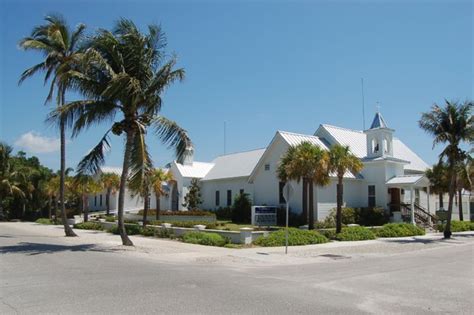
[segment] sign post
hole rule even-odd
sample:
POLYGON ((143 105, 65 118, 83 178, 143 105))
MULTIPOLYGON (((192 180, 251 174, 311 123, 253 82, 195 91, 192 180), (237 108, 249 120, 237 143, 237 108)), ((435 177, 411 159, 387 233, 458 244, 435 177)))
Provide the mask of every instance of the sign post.
POLYGON ((293 186, 288 182, 284 185, 283 192, 283 196, 286 202, 286 222, 285 241, 285 254, 287 254, 288 250, 288 235, 289 215, 289 206, 290 198, 294 191, 293 186))

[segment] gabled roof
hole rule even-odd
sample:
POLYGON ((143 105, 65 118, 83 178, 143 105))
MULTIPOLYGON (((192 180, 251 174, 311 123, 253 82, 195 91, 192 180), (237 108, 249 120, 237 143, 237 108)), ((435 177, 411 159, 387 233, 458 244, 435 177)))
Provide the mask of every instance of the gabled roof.
POLYGON ((376 112, 375 116, 372 122, 370 129, 383 128, 388 128, 388 127, 381 113, 380 112, 376 112))
POLYGON ((230 154, 217 157, 213 162, 214 166, 212 168, 202 180, 204 181, 211 180, 244 177, 250 176, 251 173, 257 164, 259 160, 265 151, 265 149, 259 149, 255 150, 230 154))
POLYGON ((205 177, 206 175, 211 169, 214 165, 213 163, 198 162, 194 162, 191 164, 186 164, 184 165, 179 163, 175 162, 173 162, 176 166, 182 177, 195 178, 200 178, 198 179, 205 177))
POLYGON ((101 167, 101 173, 112 173, 120 176, 122 173, 122 168, 120 167, 113 167, 103 166, 105 167, 101 167))
POLYGON ((386 182, 387 185, 396 187, 396 186, 400 187, 413 186, 425 187, 429 185, 429 181, 426 176, 422 175, 406 175, 402 176, 397 176, 390 179, 386 182))
MULTIPOLYGON (((333 139, 333 140, 342 145, 347 145, 353 154, 362 159, 367 158, 367 138, 365 133, 361 131, 334 126, 326 124, 321 124, 315 134, 317 136, 322 134, 321 129, 324 129, 333 139)), ((394 137, 393 140, 393 157, 396 159, 410 162, 404 168, 407 170, 411 170, 419 172, 423 172, 429 167, 427 163, 422 160, 418 155, 409 148, 398 138, 394 137)))

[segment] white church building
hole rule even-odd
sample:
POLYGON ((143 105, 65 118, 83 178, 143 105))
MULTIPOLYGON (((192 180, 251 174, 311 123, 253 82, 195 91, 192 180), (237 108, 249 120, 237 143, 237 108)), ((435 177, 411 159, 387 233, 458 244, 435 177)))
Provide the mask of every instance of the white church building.
MULTIPOLYGON (((171 183, 163 183, 168 195, 161 198, 161 210, 186 210, 183 203, 192 179, 199 179, 203 203, 200 208, 207 210, 214 210, 231 205, 236 195, 243 192, 249 195, 254 205, 280 206, 286 205, 282 192, 284 184, 277 178, 277 169, 281 158, 289 148, 305 141, 310 142, 326 150, 335 144, 348 146, 353 154, 360 158, 364 166, 361 172, 357 174, 347 173, 344 179, 344 205, 350 207, 381 207, 391 214, 393 221, 400 221, 402 214, 407 214, 413 205, 418 215, 433 214, 440 208, 438 197, 429 193, 429 182, 423 172, 430 166, 404 143, 394 135, 395 131, 388 126, 379 111, 375 116, 369 129, 363 131, 323 124, 311 135, 282 131, 277 131, 266 148, 224 155, 218 157, 211 162, 195 162, 191 151, 183 163, 173 162, 168 165, 169 169, 174 175, 175 181, 171 183)), ((314 187, 315 220, 323 220, 331 209, 336 208, 336 178, 332 178, 330 184, 324 187, 314 187)), ((294 193, 290 201, 291 212, 302 213, 302 183, 293 182, 294 193)), ((143 199, 127 192, 125 211, 136 211, 143 208, 143 199)), ((103 193, 89 197, 90 210, 105 210, 105 197, 103 193)), ((469 219, 469 195, 463 200, 464 218, 469 219)), ((114 195, 111 201, 111 209, 116 209, 118 195, 114 195)), ((452 218, 457 219, 458 201, 455 202, 452 218)), ((104 168, 103 171, 121 172, 119 168, 104 168)), ((151 207, 156 208, 155 196, 151 195, 151 207)), ((447 209, 447 196, 444 202, 447 209)))

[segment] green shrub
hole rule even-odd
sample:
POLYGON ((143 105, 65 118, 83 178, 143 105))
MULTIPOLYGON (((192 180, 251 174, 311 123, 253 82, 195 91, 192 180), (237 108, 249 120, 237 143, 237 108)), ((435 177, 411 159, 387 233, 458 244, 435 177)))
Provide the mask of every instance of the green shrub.
MULTIPOLYGON (((288 245, 291 246, 304 245, 325 243, 329 241, 326 237, 315 231, 307 230, 302 230, 295 228, 288 228, 288 245)), ((262 236, 256 239, 254 243, 259 246, 269 247, 274 246, 285 246, 285 229, 282 229, 271 233, 267 236, 262 236)))
POLYGON ((106 216, 105 219, 106 222, 115 222, 116 218, 115 216, 106 216))
POLYGON ((363 226, 381 226, 389 222, 389 218, 388 214, 386 214, 384 209, 379 207, 373 208, 360 208, 356 209, 356 223, 363 226))
POLYGON ((231 220, 232 218, 232 209, 229 207, 224 207, 226 208, 220 207, 214 212, 217 220, 231 220))
MULTIPOLYGON (((160 216, 213 216, 216 214, 208 211, 196 210, 190 210, 188 211, 160 211, 160 216)), ((149 216, 156 216, 156 209, 150 209, 147 214, 149 216)), ((138 211, 138 215, 143 215, 143 210, 138 211)))
POLYGON ((144 236, 155 236, 155 229, 150 227, 146 227, 141 229, 140 234, 144 236))
MULTIPOLYGON (((343 207, 341 210, 342 216, 342 224, 344 225, 351 224, 355 224, 358 216, 356 210, 352 208, 347 207, 343 207)), ((327 217, 325 218, 324 223, 327 227, 335 227, 336 225, 336 219, 337 209, 333 208, 329 213, 327 217)))
POLYGON ((182 236, 182 240, 187 243, 197 244, 211 246, 217 246, 221 247, 231 242, 230 241, 230 240, 216 233, 194 232, 187 232, 182 236))
POLYGON ((55 223, 51 220, 47 218, 40 218, 36 220, 35 223, 41 224, 52 225, 55 223))
POLYGON ((169 238, 173 239, 174 237, 174 235, 173 230, 169 229, 168 229, 160 228, 162 229, 157 229, 155 233, 155 236, 159 238, 169 238))
POLYGON ((250 195, 245 193, 241 193, 235 197, 232 207, 232 222, 235 223, 250 223, 251 221, 251 201, 249 196, 250 195))
POLYGON ((103 229, 102 225, 96 222, 92 222, 91 221, 87 222, 84 222, 75 224, 74 227, 74 228, 78 229, 91 230, 103 230, 103 229))
POLYGON ((368 240, 372 240, 376 238, 375 234, 369 229, 365 227, 357 226, 353 227, 346 227, 342 229, 342 232, 336 235, 336 239, 342 241, 355 241, 368 240))
POLYGON ((381 228, 376 230, 375 232, 378 237, 400 237, 411 236, 424 235, 425 233, 424 229, 421 228, 409 223, 389 223, 391 224, 386 224, 381 228))
POLYGON ((323 229, 318 229, 317 231, 321 234, 325 236, 327 238, 331 240, 335 240, 336 238, 336 229, 334 228, 325 228, 323 229))
MULTIPOLYGON (((129 224, 125 224, 126 233, 129 235, 133 235, 140 234, 141 232, 141 227, 137 225, 129 224)), ((115 225, 113 227, 108 230, 108 232, 119 235, 118 227, 119 226, 115 225)))
MULTIPOLYGON (((451 232, 474 231, 474 222, 466 221, 458 221, 454 220, 452 221, 451 222, 451 232)), ((437 228, 439 232, 443 232, 445 228, 445 224, 438 224, 437 228)))

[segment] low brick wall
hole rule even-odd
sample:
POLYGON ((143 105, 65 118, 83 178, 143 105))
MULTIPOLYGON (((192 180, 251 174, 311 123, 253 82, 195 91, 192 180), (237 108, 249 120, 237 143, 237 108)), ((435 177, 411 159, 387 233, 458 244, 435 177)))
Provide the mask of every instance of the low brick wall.
MULTIPOLYGON (((215 233, 230 239, 232 243, 237 244, 251 244, 256 239, 261 236, 268 235, 269 231, 253 231, 250 229, 241 229, 241 231, 230 231, 211 229, 199 230, 199 232, 206 233, 215 233)), ((178 237, 181 236, 187 232, 198 231, 198 230, 194 228, 190 228, 174 227, 166 228, 161 226, 151 225, 147 225, 147 227, 152 228, 156 230, 167 229, 173 231, 173 234, 178 237)), ((102 226, 106 230, 111 228, 117 224, 116 222, 99 222, 102 226)))

